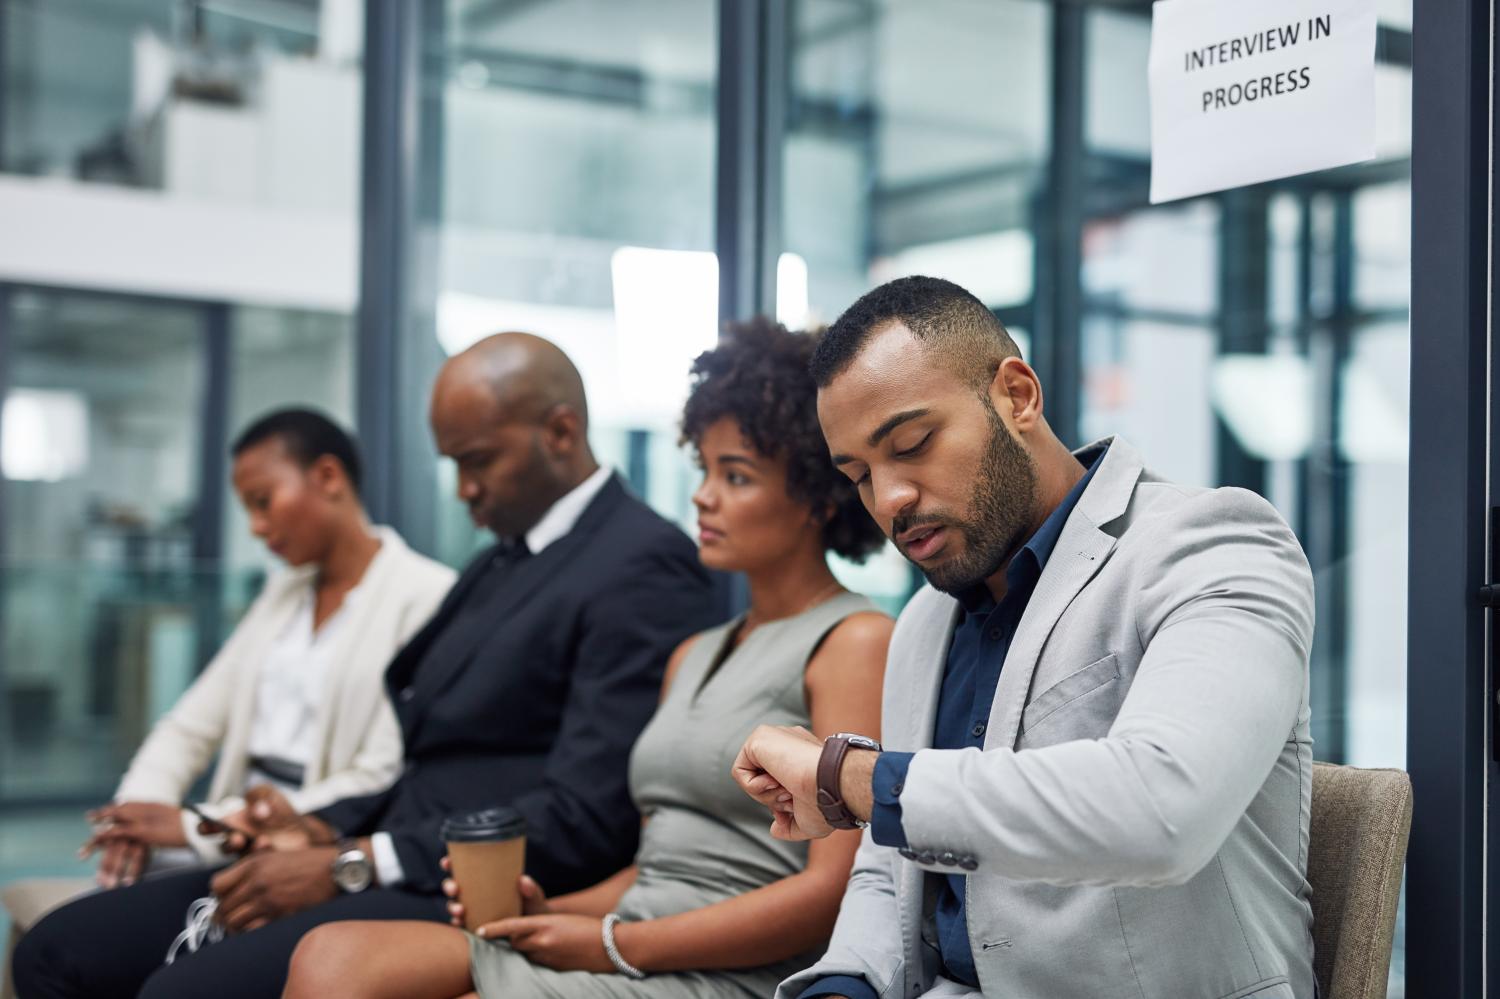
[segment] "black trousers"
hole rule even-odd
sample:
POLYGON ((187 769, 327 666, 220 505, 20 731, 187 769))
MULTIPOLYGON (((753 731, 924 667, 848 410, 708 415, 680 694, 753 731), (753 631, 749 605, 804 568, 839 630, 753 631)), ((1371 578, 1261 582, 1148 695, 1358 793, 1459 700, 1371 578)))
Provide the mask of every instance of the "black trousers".
POLYGON ((132 886, 90 894, 45 916, 23 937, 12 959, 13 976, 19 999, 204 999, 278 999, 284 989, 290 959, 300 937, 316 926, 336 920, 447 920, 442 896, 416 894, 395 888, 345 895, 252 932, 227 936, 218 943, 206 944, 195 953, 180 952, 172 966, 164 965, 167 948, 183 929, 189 904, 208 895, 212 870, 196 870, 150 878, 132 886))

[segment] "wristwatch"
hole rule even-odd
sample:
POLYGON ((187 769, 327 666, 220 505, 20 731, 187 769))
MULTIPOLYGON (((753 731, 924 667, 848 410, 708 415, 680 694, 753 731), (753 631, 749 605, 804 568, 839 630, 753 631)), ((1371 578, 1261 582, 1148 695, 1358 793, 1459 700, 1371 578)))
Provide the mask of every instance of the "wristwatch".
POLYGON ((361 892, 370 887, 374 880, 374 869, 372 861, 354 840, 341 840, 337 847, 338 853, 332 865, 332 877, 337 887, 343 892, 352 894, 361 892))
POLYGON ((835 829, 846 830, 866 827, 868 823, 858 819, 849 811, 842 798, 840 779, 844 758, 850 748, 881 751, 881 744, 876 740, 853 733, 837 733, 826 738, 818 764, 816 776, 818 806, 825 820, 835 829))

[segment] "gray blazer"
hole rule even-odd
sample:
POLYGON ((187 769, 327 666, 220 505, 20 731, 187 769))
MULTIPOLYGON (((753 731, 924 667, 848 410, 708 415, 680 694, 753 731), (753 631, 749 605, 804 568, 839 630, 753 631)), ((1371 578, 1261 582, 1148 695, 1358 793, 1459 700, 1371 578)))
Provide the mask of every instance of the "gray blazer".
POLYGON ((1032 595, 1000 675, 984 749, 930 750, 937 698, 958 607, 955 600, 927 587, 915 595, 899 619, 890 648, 883 699, 885 746, 915 752, 900 799, 912 860, 864 837, 829 950, 817 965, 782 984, 778 999, 793 999, 814 980, 832 974, 863 975, 884 999, 912 999, 935 988, 940 961, 932 925, 932 874, 970 869, 966 899, 969 936, 983 993, 1001 999, 1128 997, 1150 999, 1311 999, 1313 992, 1310 886, 1305 878, 1312 776, 1307 674, 1314 605, 1310 570, 1295 536, 1268 502, 1247 490, 1186 488, 1155 477, 1126 442, 1116 437, 1077 452, 1087 462, 1107 443, 1110 449, 1068 520, 1032 595))

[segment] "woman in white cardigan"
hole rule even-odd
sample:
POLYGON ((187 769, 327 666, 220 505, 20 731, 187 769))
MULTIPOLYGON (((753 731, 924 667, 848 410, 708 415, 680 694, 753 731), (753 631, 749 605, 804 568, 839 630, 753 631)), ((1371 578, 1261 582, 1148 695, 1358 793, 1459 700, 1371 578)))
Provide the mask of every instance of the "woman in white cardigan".
POLYGON ((81 853, 104 850, 97 881, 106 887, 134 881, 154 850, 208 863, 222 859, 217 838, 198 833, 198 819, 179 805, 217 754, 205 812, 234 821, 245 788, 266 782, 282 788, 299 811, 313 810, 341 798, 378 792, 395 780, 402 760, 401 734, 384 690, 383 671, 396 652, 433 613, 454 579, 453 570, 411 551, 392 529, 371 527, 359 498, 360 463, 352 439, 324 416, 307 410, 282 410, 260 419, 233 446, 235 489, 249 515, 252 532, 293 568, 269 581, 220 651, 168 714, 158 722, 136 754, 111 804, 90 814, 96 831, 81 853))

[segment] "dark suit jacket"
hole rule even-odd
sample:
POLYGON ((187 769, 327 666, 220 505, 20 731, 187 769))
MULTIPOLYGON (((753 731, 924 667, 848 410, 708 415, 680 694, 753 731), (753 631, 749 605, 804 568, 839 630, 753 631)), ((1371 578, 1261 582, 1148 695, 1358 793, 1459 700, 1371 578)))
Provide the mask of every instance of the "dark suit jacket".
POLYGON ((591 885, 632 862, 641 821, 627 793, 627 764, 631 747, 656 707, 665 662, 679 641, 713 623, 710 584, 690 539, 631 495, 615 475, 601 488, 570 532, 539 553, 490 571, 503 556, 493 548, 470 563, 434 617, 393 660, 385 678, 405 739, 405 771, 384 793, 336 802, 317 814, 345 836, 390 833, 410 888, 433 892, 440 886, 441 822, 449 815, 504 803, 522 811, 528 825, 527 870, 552 894, 591 885))

